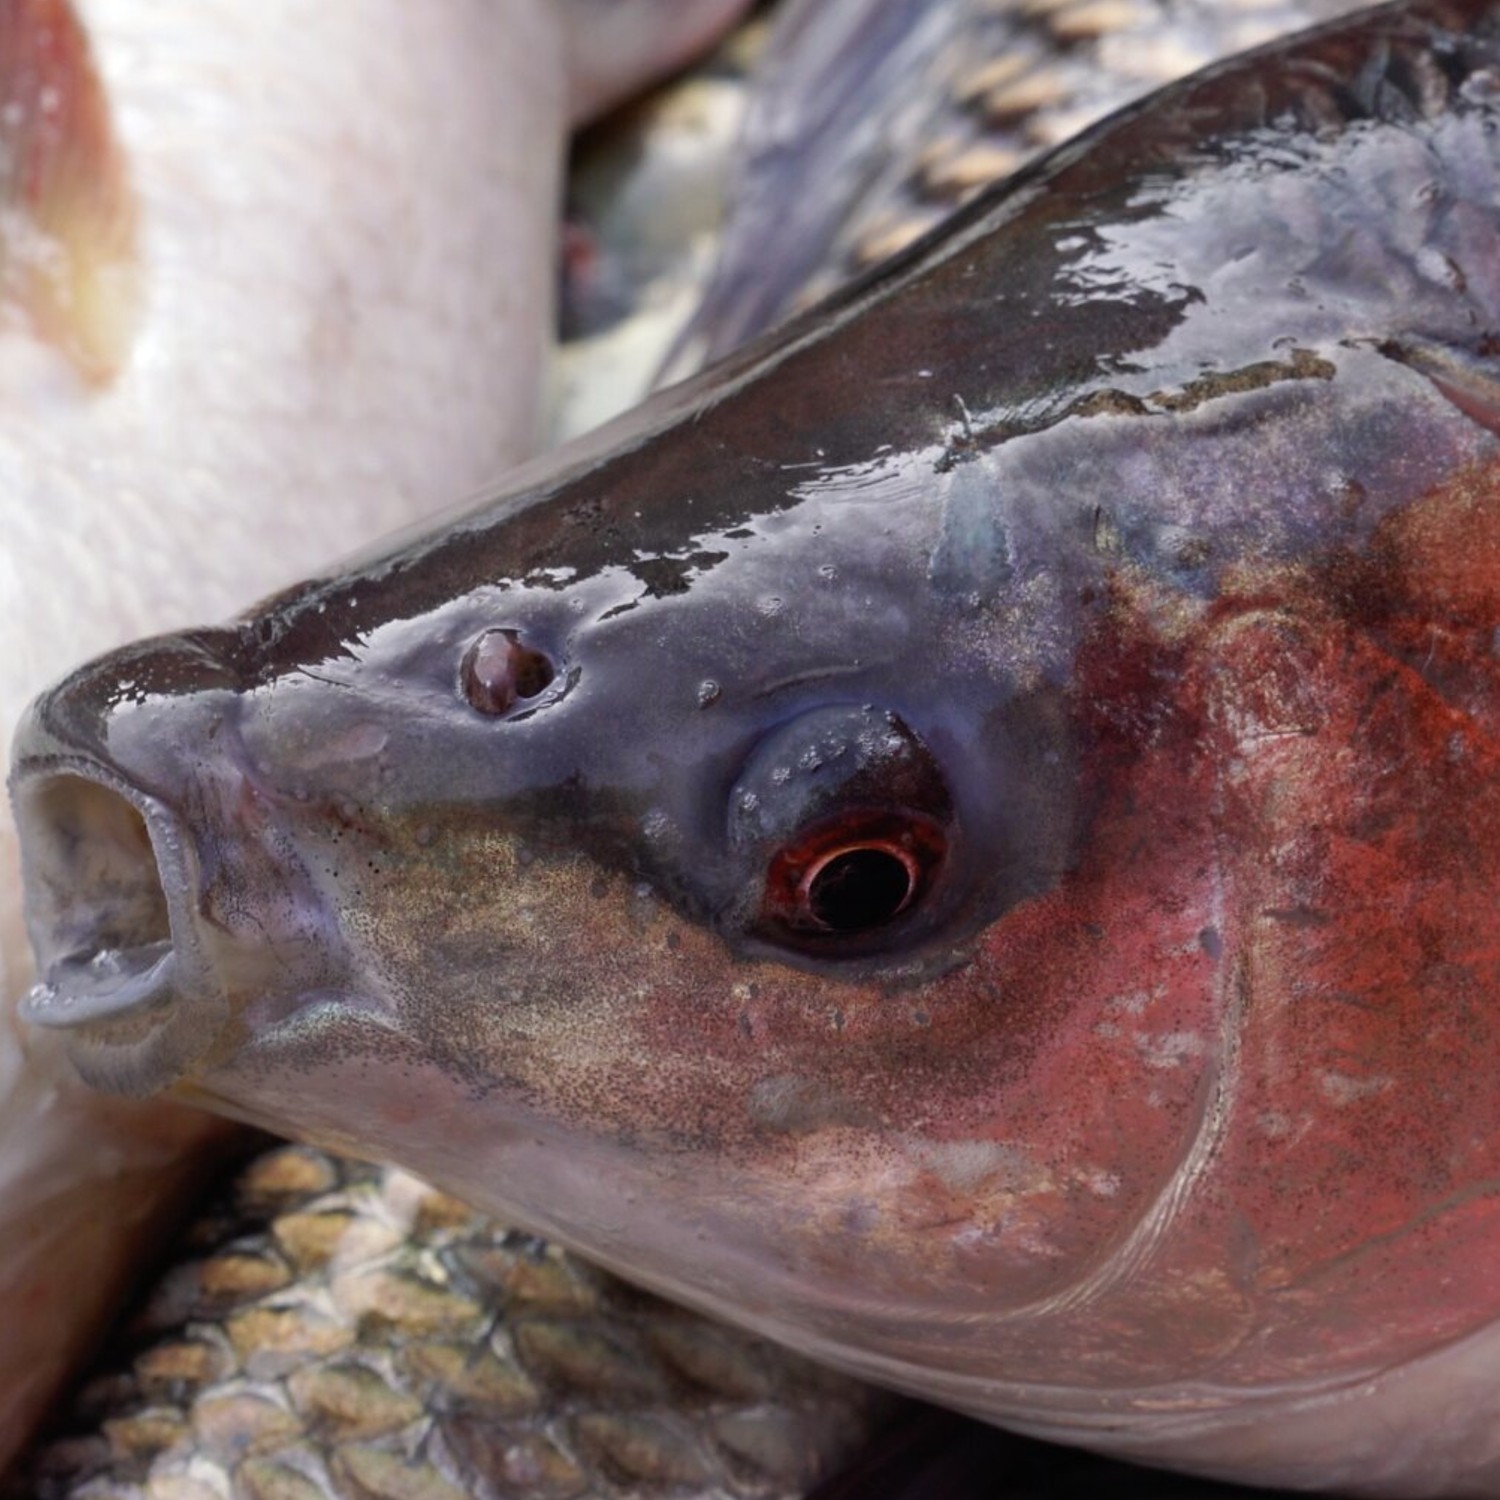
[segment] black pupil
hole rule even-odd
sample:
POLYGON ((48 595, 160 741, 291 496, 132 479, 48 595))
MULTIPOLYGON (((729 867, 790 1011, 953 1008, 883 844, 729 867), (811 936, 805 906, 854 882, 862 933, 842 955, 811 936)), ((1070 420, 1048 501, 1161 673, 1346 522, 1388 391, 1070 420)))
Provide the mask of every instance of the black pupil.
POLYGON ((851 849, 835 856, 819 869, 808 885, 807 898, 811 915, 825 927, 837 932, 857 932, 880 926, 898 913, 910 896, 912 881, 906 864, 894 854, 877 847, 851 849))
POLYGON ((524 699, 537 696, 552 682, 554 675, 552 664, 546 656, 539 652, 522 648, 518 654, 515 666, 515 689, 518 696, 524 699))

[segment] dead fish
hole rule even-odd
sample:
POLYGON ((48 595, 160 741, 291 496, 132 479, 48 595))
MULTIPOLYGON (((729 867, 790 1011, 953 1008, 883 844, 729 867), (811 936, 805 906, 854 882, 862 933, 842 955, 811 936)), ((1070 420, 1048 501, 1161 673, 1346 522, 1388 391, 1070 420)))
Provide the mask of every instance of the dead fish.
POLYGON ((93 1082, 129 1093, 158 1089, 394 1160, 662 1290, 860 1374, 1026 1430, 1207 1473, 1373 1494, 1493 1494, 1491 1215, 1496 1085, 1473 1061, 1491 1041, 1495 560, 1495 146, 1500 7, 1402 2, 1200 75, 1086 135, 828 307, 528 476, 490 505, 278 598, 235 626, 159 639, 102 659, 39 700, 19 738, 14 782, 42 980, 28 1004, 93 1082))
POLYGON ((1116 109, 1213 61, 1359 8, 1364 0, 1033 0, 790 0, 760 24, 743 27, 706 78, 641 105, 635 118, 570 176, 569 198, 586 230, 576 271, 564 279, 564 314, 574 334, 566 340, 551 429, 559 441, 639 403, 655 384, 687 375, 831 293, 940 224, 956 208, 1116 109), (748 93, 733 76, 755 58, 756 86, 748 93))
POLYGON ((722 255, 668 369, 685 374, 838 288, 939 225, 955 208, 1119 108, 1212 62, 1361 7, 1362 0, 884 0, 792 0, 778 17, 746 123, 744 144, 727 191, 730 210, 722 255))
MULTIPOLYGON (((251 592, 280 586, 332 555, 478 487, 533 450, 550 297, 552 222, 568 116, 588 110, 600 87, 625 87, 728 6, 639 0, 615 12, 657 21, 644 47, 614 50, 602 70, 589 39, 565 34, 556 0, 433 4, 418 23, 403 4, 144 6, 107 0, 13 0, 0 9, 0 459, 5 541, 0 557, 0 735, 7 743, 26 702, 73 661, 139 635, 226 613, 251 592), (413 221, 391 236, 393 204, 413 221)), ((20 1036, 12 1008, 33 977, 22 924, 16 842, 7 807, 0 811, 0 1200, 0 1466, 14 1450, 113 1298, 211 1127, 207 1118, 160 1103, 149 1108, 88 1094, 44 1038, 20 1036)))
POLYGON ((529 1500, 633 1499, 764 1500, 797 1496, 846 1459, 893 1401, 775 1347, 639 1292, 530 1236, 501 1227, 403 1173, 336 1159, 302 1146, 262 1154, 206 1207, 184 1236, 190 1254, 176 1264, 116 1336, 111 1355, 80 1391, 69 1423, 0 1493, 18 1500, 136 1500, 143 1495, 188 1500, 302 1500, 351 1495, 408 1500, 524 1495, 529 1500))

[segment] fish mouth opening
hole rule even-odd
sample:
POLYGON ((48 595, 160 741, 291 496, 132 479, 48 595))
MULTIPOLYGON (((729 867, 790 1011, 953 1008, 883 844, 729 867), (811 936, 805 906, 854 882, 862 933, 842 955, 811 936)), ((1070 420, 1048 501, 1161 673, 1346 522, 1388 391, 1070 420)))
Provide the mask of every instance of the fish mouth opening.
POLYGON ((174 815, 163 804, 98 767, 80 764, 34 772, 19 771, 13 790, 21 842, 23 900, 39 978, 22 1002, 21 1016, 31 1024, 64 1033, 72 1060, 87 1082, 112 1091, 138 1095, 156 1092, 202 1057, 217 1030, 226 1006, 214 988, 192 915, 197 879, 195 856, 174 815))

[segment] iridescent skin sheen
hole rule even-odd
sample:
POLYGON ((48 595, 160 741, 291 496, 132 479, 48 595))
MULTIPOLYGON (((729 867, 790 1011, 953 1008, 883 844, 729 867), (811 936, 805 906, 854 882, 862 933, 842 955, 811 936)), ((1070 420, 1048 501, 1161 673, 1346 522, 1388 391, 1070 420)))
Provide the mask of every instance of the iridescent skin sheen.
POLYGON ((20 739, 14 781, 42 974, 31 1016, 67 1032, 84 1075, 132 1093, 167 1087, 226 1112, 398 1162, 646 1282, 853 1370, 1016 1426, 1211 1473, 1380 1494, 1500 1494, 1500 1277, 1500 933, 1493 901, 1500 869, 1500 469, 1492 343, 1500 327, 1500 4, 1397 4, 1197 77, 1092 132, 833 305, 662 399, 451 524, 269 602, 238 626, 149 642, 86 667, 37 703, 20 739))

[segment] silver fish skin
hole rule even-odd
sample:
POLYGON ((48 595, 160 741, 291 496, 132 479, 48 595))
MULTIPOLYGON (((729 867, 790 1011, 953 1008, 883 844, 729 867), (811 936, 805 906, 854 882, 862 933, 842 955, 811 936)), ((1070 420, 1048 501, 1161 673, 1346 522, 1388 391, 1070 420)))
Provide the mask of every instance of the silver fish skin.
POLYGON ((82 671, 36 707, 15 773, 44 979, 30 1006, 97 1082, 134 1091, 170 1083, 229 1112, 388 1152, 661 1287, 850 1367, 1016 1424, 1208 1471, 1390 1494, 1493 1492, 1488 1266, 1490 1069, 1452 1064, 1483 1053, 1493 883, 1490 622, 1495 403, 1483 330, 1495 321, 1494 7, 1400 4, 1176 88, 1062 153, 810 322, 716 370, 454 526, 272 602, 240 628, 151 642, 82 671))
POLYGON ((667 367, 678 376, 722 356, 934 230, 959 206, 1112 112, 1196 69, 1293 31, 1360 10, 1369 0, 841 0, 791 0, 777 12, 727 194, 730 211, 713 276, 667 367))
POLYGON ((795 1500, 844 1462, 893 1404, 890 1398, 637 1291, 526 1235, 504 1229, 403 1173, 334 1158, 306 1147, 281 1147, 257 1158, 188 1227, 185 1257, 167 1272, 125 1326, 44 1447, 0 1489, 6 1500, 345 1500, 506 1500, 795 1500))

